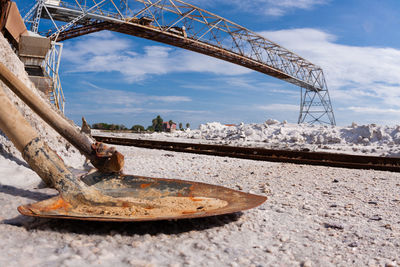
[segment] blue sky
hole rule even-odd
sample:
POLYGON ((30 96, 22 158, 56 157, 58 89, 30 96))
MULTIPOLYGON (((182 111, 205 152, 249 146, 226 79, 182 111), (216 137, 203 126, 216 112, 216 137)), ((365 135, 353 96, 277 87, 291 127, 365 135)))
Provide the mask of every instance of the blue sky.
MULTIPOLYGON (((82 115, 89 123, 102 122, 123 124, 130 128, 133 124, 151 125, 151 119, 158 115, 167 120, 191 124, 193 129, 201 123, 216 121, 223 123, 259 123, 271 118, 297 123, 300 97, 300 91, 298 87, 268 76, 225 62, 192 52, 135 37, 109 32, 100 32, 64 42, 61 76, 66 102, 66 115, 80 125, 82 115)), ((400 2, 396 0, 280 0, 190 0, 189 2, 244 26, 262 35, 322 67, 325 74, 337 123, 343 126, 356 122, 360 124, 374 123, 381 124, 400 124, 400 25, 400 2)), ((16 1, 23 15, 32 1, 16 1)))

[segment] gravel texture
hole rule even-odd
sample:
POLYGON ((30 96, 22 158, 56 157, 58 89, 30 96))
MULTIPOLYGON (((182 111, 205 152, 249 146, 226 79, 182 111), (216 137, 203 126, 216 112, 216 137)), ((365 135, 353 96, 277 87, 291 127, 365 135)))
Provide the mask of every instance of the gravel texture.
POLYGON ((34 219, 18 215, 16 206, 47 198, 57 193, 50 189, 40 189, 33 187, 0 186, 0 201, 3 207, 0 212, 0 266, 7 266, 78 266, 100 265, 105 266, 325 266, 395 266, 400 262, 400 189, 399 174, 379 171, 357 170, 263 162, 133 148, 118 147, 126 156, 126 173, 155 177, 176 178, 210 183, 267 196, 267 202, 252 210, 230 215, 191 220, 129 223, 106 223, 43 219, 34 219))

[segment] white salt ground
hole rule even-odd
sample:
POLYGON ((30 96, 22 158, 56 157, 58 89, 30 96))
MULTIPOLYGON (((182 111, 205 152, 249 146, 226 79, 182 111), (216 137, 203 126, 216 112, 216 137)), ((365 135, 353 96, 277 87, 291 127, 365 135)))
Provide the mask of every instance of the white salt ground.
MULTIPOLYGON (((28 218, 18 215, 16 206, 47 198, 57 192, 50 189, 38 189, 34 187, 0 186, 0 201, 3 207, 0 211, 0 266, 96 266, 294 266, 386 266, 396 266, 400 261, 400 191, 399 174, 379 171, 357 170, 263 162, 135 148, 116 147, 126 156, 126 173, 148 176, 185 179, 216 184, 269 197, 266 203, 254 209, 238 214, 193 220, 132 223, 102 223, 28 218)), ((15 166, 10 166, 10 172, 15 172, 15 166)))
MULTIPOLYGON (((224 186, 269 197, 266 203, 254 209, 236 214, 192 220, 131 223, 109 223, 43 219, 38 219, 22 216, 16 210, 17 206, 46 199, 56 194, 56 190, 40 187, 40 178, 27 167, 12 144, 3 136, 0 140, 0 259, 0 266, 396 266, 400 264, 400 187, 399 174, 379 171, 359 170, 274 163, 143 149, 130 147, 117 147, 126 157, 125 172, 138 175, 182 179, 205 182, 224 186)), ((203 130, 186 132, 189 138, 196 137, 196 142, 202 138, 203 132, 211 131, 204 139, 214 139, 218 142, 247 145, 243 140, 265 144, 264 137, 269 136, 278 144, 281 136, 297 136, 292 130, 306 129, 299 134, 305 139, 326 131, 318 142, 327 142, 327 146, 334 145, 329 140, 334 140, 330 133, 330 127, 303 127, 294 129, 289 124, 269 123, 264 125, 244 125, 227 129, 217 124, 207 124, 203 130), (275 130, 256 141, 256 135, 260 128, 267 133, 270 128, 275 130), (227 132, 224 138, 218 137, 221 131, 227 132)), ((71 166, 80 167, 84 159, 72 148, 68 148, 65 142, 53 131, 36 117, 10 93, 11 96, 33 125, 71 166)), ((22 66, 9 49, 0 34, 0 61, 7 62, 22 80, 28 82, 22 66)), ((388 137, 376 141, 371 135, 378 126, 370 126, 365 131, 370 144, 381 142, 383 147, 388 137)), ((353 146, 344 138, 346 131, 338 129, 335 135, 346 141, 340 144, 344 152, 353 146)), ((390 149, 381 153, 395 153, 397 136, 395 132, 388 142, 394 142, 390 149)), ((390 127, 380 127, 385 137, 390 127)), ((153 138, 162 139, 170 136, 151 135, 153 138)), ((292 141, 287 141, 288 148, 296 144, 292 141)), ((355 147, 365 145, 354 142, 355 147)), ((355 126, 346 132, 360 128, 355 126)), ((309 144, 318 147, 316 143, 309 144)))

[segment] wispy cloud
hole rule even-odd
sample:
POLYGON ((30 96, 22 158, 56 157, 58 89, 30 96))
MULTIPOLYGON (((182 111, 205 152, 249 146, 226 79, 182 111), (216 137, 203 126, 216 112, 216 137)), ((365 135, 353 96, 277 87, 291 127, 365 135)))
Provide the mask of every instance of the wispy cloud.
POLYGON ((299 110, 299 106, 298 105, 286 104, 269 104, 271 105, 256 106, 256 109, 267 111, 297 111, 299 110))
POLYGON ((353 106, 346 108, 346 110, 350 110, 358 113, 369 114, 388 114, 397 115, 397 118, 400 117, 400 109, 385 108, 373 107, 362 107, 353 106))
POLYGON ((299 93, 295 90, 285 90, 284 88, 286 84, 278 82, 277 83, 271 82, 265 82, 255 79, 251 76, 241 75, 236 76, 225 76, 209 79, 203 84, 195 83, 197 84, 191 83, 186 81, 182 82, 181 87, 195 90, 206 91, 211 91, 220 93, 233 95, 253 93, 256 92, 285 94, 291 97, 295 96, 298 97, 299 93))
POLYGON ((189 2, 199 6, 203 5, 210 6, 216 5, 221 3, 233 6, 242 11, 262 13, 269 16, 277 17, 282 16, 295 10, 308 10, 312 9, 317 6, 324 5, 330 2, 330 0, 282 0, 278 1, 274 0, 222 0, 218 1, 206 0, 189 0, 189 2))
POLYGON ((73 115, 83 115, 81 114, 90 115, 102 115, 106 114, 107 115, 118 114, 122 115, 143 114, 156 113, 165 115, 174 114, 208 114, 208 111, 198 110, 171 109, 162 109, 146 108, 124 107, 108 107, 104 108, 102 107, 100 111, 96 109, 88 108, 87 106, 76 105, 68 110, 68 114, 73 115))
POLYGON ((133 83, 145 79, 150 75, 159 75, 177 72, 197 72, 210 73, 222 75, 238 75, 251 72, 251 70, 220 60, 196 53, 185 50, 172 48, 163 46, 145 46, 142 53, 138 52, 133 41, 121 38, 118 38, 112 34, 107 32, 89 36, 73 43, 64 50, 64 60, 72 64, 68 72, 118 72, 122 74, 127 82, 133 83))
POLYGON ((78 96, 82 99, 98 105, 122 105, 126 106, 137 105, 142 105, 151 102, 178 103, 179 102, 189 102, 193 100, 189 97, 185 96, 159 96, 139 94, 134 92, 129 91, 117 90, 113 90, 100 87, 92 83, 85 81, 83 83, 92 87, 96 89, 95 93, 92 91, 83 91, 78 93, 78 96))
POLYGON ((90 82, 86 81, 82 82, 87 88, 91 87, 97 90, 94 91, 89 89, 77 92, 71 95, 73 105, 68 109, 68 113, 72 115, 79 115, 83 114, 88 115, 106 115, 119 114, 124 115, 150 113, 171 114, 204 114, 208 111, 177 108, 179 103, 188 102, 192 101, 191 97, 183 96, 161 96, 140 94, 129 91, 107 89, 90 82), (79 101, 73 101, 75 99, 79 99, 79 101))

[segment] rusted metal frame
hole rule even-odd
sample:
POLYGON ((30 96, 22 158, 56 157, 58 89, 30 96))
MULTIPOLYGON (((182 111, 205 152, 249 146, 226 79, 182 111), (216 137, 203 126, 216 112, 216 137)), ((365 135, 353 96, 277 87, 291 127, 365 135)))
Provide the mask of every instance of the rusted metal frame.
POLYGON ((233 40, 235 45, 236 45, 236 49, 240 52, 238 53, 243 56, 244 55, 243 51, 241 51, 239 44, 237 42, 236 38, 232 32, 231 36, 232 40, 233 40))
POLYGON ((125 0, 120 0, 121 7, 123 2, 123 5, 124 3, 126 13, 125 16, 126 18, 128 15, 128 10, 131 11, 132 11, 129 7, 128 2, 125 0))
MULTIPOLYGON (((170 2, 173 7, 174 5, 174 7, 179 13, 181 15, 184 13, 182 12, 181 12, 179 8, 175 5, 174 1, 170 0, 168 1, 170 2)), ((195 10, 195 8, 192 9, 195 10)))
MULTIPOLYGON (((155 16, 151 10, 152 7, 154 7, 154 5, 162 1, 163 0, 160 0, 153 4, 150 0, 147 0, 148 3, 152 3, 151 4, 147 10, 145 11, 149 13, 150 13, 150 14, 156 23, 159 28, 161 29, 162 27, 162 25, 160 24, 155 16)), ((145 2, 144 5, 146 6, 145 2)))
POLYGON ((272 66, 277 67, 276 65, 277 63, 275 59, 276 54, 271 51, 270 49, 263 47, 260 48, 266 52, 264 53, 263 54, 263 61, 262 61, 264 64, 272 66), (266 54, 266 58, 265 56, 266 54))
POLYGON ((53 18, 48 9, 46 6, 47 5, 42 6, 46 9, 45 10, 49 17, 56 29, 58 31, 59 29, 53 18))
POLYGON ((311 80, 313 80, 312 84, 315 88, 317 83, 319 85, 319 89, 323 89, 323 85, 319 83, 319 81, 318 80, 322 73, 323 72, 319 71, 313 70, 315 71, 311 71, 311 75, 313 79, 311 80), (318 72, 318 74, 319 75, 315 76, 314 72, 318 72))
POLYGON ((83 25, 79 27, 72 28, 68 30, 61 32, 58 38, 58 41, 62 41, 70 39, 76 37, 104 30, 111 30, 111 29, 113 25, 107 22, 94 22, 93 24, 85 25, 83 25))
POLYGON ((65 25, 62 26, 57 32, 52 34, 50 37, 52 39, 57 40, 58 36, 60 32, 65 30, 72 26, 73 25, 81 19, 85 17, 90 11, 99 5, 105 2, 107 0, 102 0, 99 4, 95 4, 97 5, 90 8, 84 12, 80 15, 78 16, 70 22, 65 25))
POLYGON ((39 3, 37 8, 36 10, 35 19, 34 17, 32 27, 31 29, 34 33, 38 33, 39 24, 43 7, 44 3, 44 0, 39 0, 38 3, 39 3))
POLYGON ((271 66, 276 67, 275 65, 278 63, 276 62, 273 56, 277 54, 273 53, 268 49, 266 49, 264 48, 265 51, 271 63, 270 64, 271 66))
POLYGON ((302 77, 302 80, 305 76, 306 72, 305 73, 305 68, 303 66, 299 65, 297 65, 298 67, 296 73, 295 72, 296 77, 302 77), (302 76, 297 76, 300 75, 302 76))
POLYGON ((2 33, 4 34, 6 22, 7 22, 8 12, 9 14, 8 1, 6 0, 0 0, 0 33, 2 33))
POLYGON ((250 44, 252 48, 252 50, 255 54, 255 56, 258 60, 258 61, 262 62, 263 60, 262 55, 260 51, 262 49, 262 48, 255 43, 251 42, 250 43, 250 44), (260 50, 258 50, 259 48, 260 50))
POLYGON ((223 42, 222 42, 225 38, 229 38, 229 34, 228 36, 225 31, 221 30, 223 29, 217 25, 216 24, 214 28, 211 32, 216 42, 222 47, 223 47, 223 42))
MULTIPOLYGON (((286 51, 284 53, 280 53, 279 56, 280 57, 283 59, 284 59, 282 64, 286 67, 287 67, 287 65, 297 66, 299 69, 299 66, 295 63, 293 62, 297 62, 298 58, 294 55, 293 54, 286 51)), ((291 73, 292 75, 296 77, 295 75, 292 74, 297 74, 297 70, 296 72, 292 70, 291 73)))
MULTIPOLYGON (((243 30, 245 30, 245 28, 241 27, 241 26, 234 23, 219 16, 209 12, 202 9, 189 4, 188 4, 184 6, 187 8, 190 8, 188 7, 195 8, 199 13, 199 15, 191 15, 187 17, 191 18, 191 19, 201 23, 207 25, 207 18, 216 20, 221 19, 225 22, 227 22, 235 25, 235 27, 240 28, 243 30), (204 13, 208 14, 210 16, 205 16, 204 13), (203 19, 198 19, 198 18, 202 18, 203 19), (206 21, 206 23, 203 22, 206 21)), ((179 15, 179 13, 171 9, 165 8, 163 9, 165 10, 179 15)), ((163 6, 157 4, 155 7, 160 8, 163 6)), ((139 0, 138 0, 134 0, 136 1, 143 2, 139 0)), ((219 30, 221 30, 225 32, 225 30, 221 29, 219 30)))
POLYGON ((83 9, 78 0, 75 0, 75 2, 81 10, 83 13, 84 9, 84 7, 83 9))
POLYGON ((209 42, 214 44, 213 45, 217 46, 217 44, 221 44, 222 45, 220 41, 219 42, 220 38, 219 36, 218 38, 218 33, 220 33, 220 30, 219 30, 215 28, 210 31, 210 32, 209 42), (211 41, 214 40, 214 42, 211 41))
MULTIPOLYGON (((247 29, 242 26, 231 21, 215 14, 200 8, 190 4, 184 2, 180 0, 175 0, 173 1, 178 2, 186 6, 192 7, 195 8, 203 13, 209 14, 211 16, 215 18, 221 19, 226 22, 231 24, 238 28, 242 28, 240 29, 248 31, 247 29)), ((134 0, 137 1, 139 0, 134 0)))
POLYGON ((196 40, 201 33, 209 28, 210 27, 206 24, 202 23, 202 27, 197 31, 192 33, 192 36, 188 36, 188 38, 192 39, 193 41, 197 41, 196 40))
POLYGON ((38 1, 36 1, 36 2, 32 8, 27 12, 23 18, 23 21, 26 22, 27 22, 27 19, 32 16, 33 16, 33 12, 35 11, 38 6, 40 2, 38 1))
POLYGON ((169 30, 178 23, 188 17, 188 15, 190 15, 193 11, 194 13, 195 9, 192 9, 192 10, 184 15, 182 14, 183 15, 179 20, 175 21, 172 25, 168 27, 167 31, 169 30))
MULTIPOLYGON (((286 79, 290 78, 291 80, 296 81, 298 80, 294 77, 292 77, 278 69, 277 69, 272 66, 266 66, 263 64, 258 62, 253 59, 244 57, 239 54, 235 53, 231 51, 201 42, 198 42, 192 41, 192 44, 198 44, 202 46, 212 47, 213 48, 217 51, 221 51, 224 55, 233 55, 228 57, 230 58, 230 61, 237 63, 235 64, 244 65, 243 63, 239 64, 238 57, 247 62, 252 62, 252 64, 255 64, 259 66, 258 68, 250 67, 253 69, 270 75, 279 78, 286 77, 286 79), (267 68, 268 72, 265 71, 267 68), (281 73, 278 75, 276 74, 281 73)), ((193 51, 200 52, 200 50, 196 49, 191 49, 186 42, 186 48, 193 51)), ((214 57, 221 58, 225 58, 229 58, 225 56, 221 57, 222 54, 217 54, 220 56, 216 56, 214 57)), ((201 53, 210 55, 209 51, 208 49, 206 54, 205 50, 201 53)), ((171 44, 171 41, 166 43, 171 44)), ((174 38, 178 38, 175 35, 174 38)), ((152 38, 148 37, 148 38, 153 39, 155 38, 152 38)), ((297 83, 301 82, 302 81, 298 81, 297 83)), ((184 38, 178 37, 182 39, 184 38)))
POLYGON ((256 55, 255 57, 256 53, 254 50, 253 43, 250 42, 250 32, 246 31, 243 35, 244 39, 244 45, 243 43, 244 48, 248 51, 249 55, 249 57, 254 59, 258 59, 258 58, 256 55))
POLYGON ((208 24, 209 28, 205 33, 198 38, 197 37, 196 41, 200 41, 202 38, 203 37, 208 33, 214 29, 221 21, 220 19, 217 23, 213 24, 212 28, 211 26, 210 28, 210 24, 208 24))
MULTIPOLYGON (((215 29, 219 30, 217 31, 221 31, 225 32, 226 31, 219 27, 218 28, 218 24, 224 20, 218 22, 216 26, 215 24, 215 20, 216 21, 218 20, 214 17, 210 17, 213 19, 215 19, 213 26, 213 27, 210 28, 210 24, 204 16, 200 13, 202 18, 207 22, 205 23, 201 20, 195 20, 198 22, 204 25, 199 31, 193 34, 193 36, 187 36, 190 38, 199 41, 199 39, 200 39, 209 32, 211 31, 212 34, 216 43, 221 43, 218 41, 218 37, 214 34, 212 30, 215 29), (202 36, 198 37, 197 38, 198 33, 202 32, 204 28, 208 28, 208 29, 202 36)), ((190 15, 189 17, 191 17, 190 15)))
POLYGON ((157 1, 158 2, 151 5, 147 6, 145 1, 142 1, 134 0, 140 2, 145 6, 145 8, 141 10, 131 17, 132 18, 138 18, 136 17, 142 14, 152 7, 153 6, 158 3, 162 1, 161 0, 157 1))
MULTIPOLYGON (((95 5, 96 7, 97 5, 97 10, 99 11, 101 15, 106 16, 108 16, 104 14, 102 9, 99 8, 97 2, 94 0, 92 0, 95 5)), ((110 0, 105 0, 108 1, 110 0)))
POLYGON ((124 19, 124 16, 119 9, 115 4, 113 0, 110 0, 111 2, 114 6, 117 11, 121 17, 121 19, 124 19))

